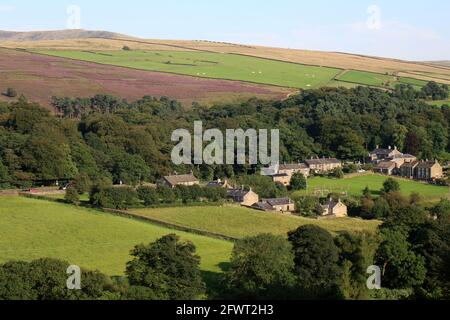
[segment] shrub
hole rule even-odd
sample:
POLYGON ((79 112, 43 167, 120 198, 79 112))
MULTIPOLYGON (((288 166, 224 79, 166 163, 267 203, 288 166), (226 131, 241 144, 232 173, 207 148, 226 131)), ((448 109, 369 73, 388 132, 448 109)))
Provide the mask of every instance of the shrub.
POLYGON ((64 199, 65 199, 65 201, 71 204, 77 204, 79 201, 79 194, 75 186, 69 186, 66 191, 64 199))

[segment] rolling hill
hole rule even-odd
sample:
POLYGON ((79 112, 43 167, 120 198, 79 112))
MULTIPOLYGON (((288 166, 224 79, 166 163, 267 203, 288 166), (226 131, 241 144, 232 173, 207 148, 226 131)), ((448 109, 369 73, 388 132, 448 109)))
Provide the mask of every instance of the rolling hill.
POLYGON ((78 29, 73 29, 71 30, 43 31, 20 32, 8 31, 4 31, 0 30, 0 41, 31 41, 54 40, 78 39, 91 38, 132 38, 122 34, 112 32, 104 31, 94 31, 78 29))
POLYGON ((276 48, 208 41, 166 40, 140 39, 105 31, 73 30, 62 31, 16 32, 0 31, 0 92, 11 86, 28 97, 48 106, 51 96, 82 96, 107 93, 130 99, 139 98, 144 95, 167 95, 188 104, 194 101, 209 104, 219 101, 231 101, 253 97, 282 99, 301 89, 325 87, 354 87, 358 85, 376 87, 386 90, 392 89, 398 84, 411 84, 418 90, 430 80, 443 84, 450 84, 450 68, 446 62, 416 62, 335 52, 329 52, 276 48), (51 66, 51 73, 38 67, 35 62, 47 58, 43 66, 51 66), (34 85, 36 80, 40 80, 46 90, 35 92, 34 85), (95 74, 99 71, 100 80, 95 74))

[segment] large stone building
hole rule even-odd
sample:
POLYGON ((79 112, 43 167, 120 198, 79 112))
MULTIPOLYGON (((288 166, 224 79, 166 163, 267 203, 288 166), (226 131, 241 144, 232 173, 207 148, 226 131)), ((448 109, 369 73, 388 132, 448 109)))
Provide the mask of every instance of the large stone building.
POLYGON ((272 179, 275 183, 279 183, 284 185, 285 186, 290 186, 291 180, 293 175, 297 173, 299 173, 303 174, 306 178, 309 177, 311 171, 309 167, 304 163, 298 163, 294 164, 285 164, 279 165, 276 171, 276 173, 271 175, 272 179))
POLYGON ((369 154, 369 158, 370 162, 377 163, 382 161, 391 160, 395 158, 396 157, 403 155, 395 146, 393 150, 391 147, 385 148, 381 148, 377 146, 378 147, 369 154))
POLYGON ((199 185, 199 181, 192 173, 190 174, 183 175, 179 175, 165 176, 163 179, 163 183, 170 188, 174 188, 177 186, 190 186, 199 185))
POLYGON ((235 202, 247 207, 253 206, 254 204, 259 202, 259 195, 252 191, 252 189, 246 191, 243 187, 242 189, 231 189, 227 191, 227 193, 228 197, 232 199, 235 202))
POLYGON ((281 198, 277 199, 263 199, 262 201, 258 202, 253 205, 254 208, 259 210, 271 212, 275 212, 288 213, 295 212, 295 204, 291 199, 287 198, 281 198))
POLYGON ((311 172, 318 173, 327 173, 333 171, 337 169, 342 168, 342 164, 341 161, 335 158, 318 158, 314 159, 306 160, 305 162, 309 168, 311 172))

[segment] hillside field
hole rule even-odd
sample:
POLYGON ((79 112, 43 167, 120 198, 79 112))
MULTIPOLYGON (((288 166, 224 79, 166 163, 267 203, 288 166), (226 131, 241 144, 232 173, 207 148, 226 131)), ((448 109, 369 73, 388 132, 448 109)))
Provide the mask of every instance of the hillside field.
MULTIPOLYGON (((166 96, 184 103, 187 107, 194 101, 209 104, 217 102, 232 102, 253 97, 272 99, 283 99, 289 94, 295 92, 291 89, 233 81, 199 78, 187 76, 139 70, 91 63, 35 54, 14 50, 0 49, 0 92, 4 92, 9 87, 15 88, 19 95, 24 94, 29 101, 37 102, 51 109, 51 96, 88 97, 98 94, 108 94, 131 100, 136 100, 148 95, 157 97, 166 96)), ((12 100, 0 94, 0 100, 12 101, 12 100)))
POLYGON ((242 238, 246 236, 253 236, 262 233, 270 233, 278 235, 286 236, 289 231, 292 231, 303 225, 310 224, 317 225, 325 229, 334 234, 344 231, 354 232, 359 231, 375 232, 380 222, 376 221, 366 221, 358 219, 349 218, 325 220, 319 220, 306 218, 290 215, 284 215, 273 213, 268 213, 255 210, 232 205, 228 205, 220 207, 194 207, 172 208, 142 209, 136 209, 131 211, 140 215, 162 221, 212 232, 238 238, 242 238))
POLYGON ((409 84, 413 86, 416 90, 419 90, 428 83, 425 81, 411 78, 401 77, 397 77, 390 75, 373 73, 369 72, 351 70, 346 72, 341 76, 336 79, 340 81, 370 86, 380 87, 384 87, 394 89, 396 85, 401 84, 409 84))
POLYGON ((134 220, 113 216, 95 211, 62 204, 18 197, 1 197, 0 202, 0 264, 12 260, 23 260, 27 261, 44 257, 49 257, 62 259, 89 269, 96 269, 110 275, 122 275, 125 270, 125 265, 130 259, 129 252, 137 245, 142 243, 147 244, 167 234, 176 233, 183 239, 192 241, 197 247, 197 251, 201 258, 201 267, 204 272, 220 272, 219 264, 228 262, 233 244, 229 242, 173 230, 134 220))
POLYGON ((210 78, 235 80, 286 87, 307 89, 324 86, 339 73, 340 69, 303 65, 239 55, 191 51, 73 51, 69 50, 59 51, 39 51, 39 53, 55 56, 110 65, 120 66, 144 70, 166 72, 193 76, 203 78, 210 78))
MULTIPOLYGON (((349 195, 358 196, 362 195, 363 190, 367 187, 372 191, 373 195, 378 195, 384 183, 389 177, 380 175, 364 175, 350 178, 336 179, 316 177, 308 179, 308 190, 304 191, 296 192, 295 195, 300 195, 320 193, 326 195, 333 192, 340 193, 345 192, 349 194, 349 195)), ((425 201, 437 201, 443 198, 447 198, 449 194, 449 188, 440 186, 436 186, 414 181, 396 178, 395 178, 399 183, 401 188, 401 192, 408 196, 412 193, 415 192, 419 193, 425 201)))

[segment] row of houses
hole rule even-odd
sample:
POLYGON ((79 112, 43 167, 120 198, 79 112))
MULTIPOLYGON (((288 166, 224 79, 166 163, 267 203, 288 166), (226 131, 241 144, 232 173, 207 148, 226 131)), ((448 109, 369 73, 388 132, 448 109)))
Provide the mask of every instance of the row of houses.
POLYGON ((297 173, 301 173, 307 178, 312 174, 323 174, 331 172, 337 169, 342 168, 342 162, 335 158, 313 158, 301 163, 287 164, 283 164, 279 165, 275 173, 271 175, 274 182, 289 186, 293 175, 297 173))
POLYGON ((404 178, 428 181, 442 178, 444 176, 443 172, 443 168, 437 160, 431 161, 426 160, 418 161, 417 157, 409 154, 402 154, 395 146, 392 150, 391 146, 386 149, 377 147, 376 149, 369 154, 369 159, 375 166, 373 172, 390 176, 395 174, 404 178))

